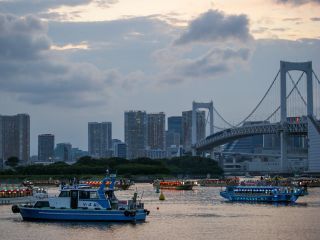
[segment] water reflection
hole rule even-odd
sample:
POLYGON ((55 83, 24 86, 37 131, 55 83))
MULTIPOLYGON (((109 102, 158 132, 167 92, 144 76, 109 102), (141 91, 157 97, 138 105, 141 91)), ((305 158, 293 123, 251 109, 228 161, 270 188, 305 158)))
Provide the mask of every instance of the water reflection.
MULTIPOLYGON (((302 197, 294 204, 276 204, 241 202, 234 203, 223 200, 219 194, 221 188, 209 188, 197 187, 192 191, 163 191, 167 200, 162 202, 158 200, 159 194, 155 193, 151 184, 137 184, 136 186, 143 197, 144 204, 151 212, 146 222, 130 223, 78 222, 24 222, 19 215, 11 214, 11 206, 0 206, 0 225, 1 239, 10 240, 32 240, 36 239, 57 240, 66 240, 111 239, 115 240, 130 239, 154 240, 161 239, 187 240, 192 239, 203 240, 215 238, 220 240, 229 239, 245 240, 258 238, 262 240, 279 239, 301 240, 299 239, 318 240, 320 233, 318 222, 320 218, 320 189, 310 189, 308 196, 302 197)), ((132 197, 132 190, 127 191, 119 191, 117 195, 124 199, 132 197)), ((55 189, 51 189, 51 194, 56 194, 55 189)))

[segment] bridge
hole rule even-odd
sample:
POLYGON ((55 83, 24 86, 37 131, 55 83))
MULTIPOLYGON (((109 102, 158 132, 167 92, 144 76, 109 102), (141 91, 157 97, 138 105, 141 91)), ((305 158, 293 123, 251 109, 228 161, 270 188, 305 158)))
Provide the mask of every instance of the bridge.
POLYGON ((320 124, 318 119, 320 118, 320 90, 320 83, 319 79, 312 68, 312 62, 287 62, 281 61, 279 70, 268 89, 262 98, 250 113, 250 114, 237 124, 232 124, 223 117, 214 106, 212 102, 207 105, 203 103, 193 103, 193 112, 202 107, 209 109, 210 115, 210 135, 204 139, 197 139, 196 133, 194 124, 192 131, 193 154, 200 154, 204 152, 212 152, 214 148, 236 140, 242 138, 257 135, 276 134, 280 135, 281 143, 281 153, 280 172, 288 172, 287 146, 288 142, 288 137, 293 135, 306 136, 308 140, 308 170, 311 172, 320 172, 320 124), (295 81, 289 71, 297 71, 302 72, 297 81, 295 81), (224 127, 218 126, 213 122, 213 112, 216 117, 215 122, 219 119, 225 125, 224 127), (292 90, 288 91, 289 84, 286 82, 290 80, 292 90), (301 84, 305 74, 306 78, 303 85, 301 84), (260 111, 265 115, 256 114, 260 111), (214 132, 215 128, 219 131, 214 132), (265 110, 269 108, 270 111, 265 110))

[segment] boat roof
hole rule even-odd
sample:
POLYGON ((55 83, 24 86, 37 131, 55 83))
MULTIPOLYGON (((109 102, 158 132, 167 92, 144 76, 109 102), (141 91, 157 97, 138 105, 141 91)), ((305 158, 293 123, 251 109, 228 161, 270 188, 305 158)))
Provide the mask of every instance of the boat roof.
POLYGON ((232 186, 230 187, 237 188, 252 189, 269 189, 282 188, 279 186, 232 186))

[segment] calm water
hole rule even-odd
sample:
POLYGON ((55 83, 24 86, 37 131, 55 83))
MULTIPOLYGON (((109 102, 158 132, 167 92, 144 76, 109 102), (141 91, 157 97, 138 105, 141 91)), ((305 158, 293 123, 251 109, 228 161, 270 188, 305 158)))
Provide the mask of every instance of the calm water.
MULTIPOLYGON (((143 198, 146 208, 152 211, 145 222, 136 224, 128 223, 124 224, 106 223, 78 223, 26 222, 22 221, 20 215, 11 213, 11 206, 0 206, 0 239, 7 240, 23 239, 28 240, 40 239, 55 240, 107 239, 118 240, 131 239, 156 240, 175 239, 220 239, 254 239, 269 240, 274 239, 289 240, 320 240, 320 188, 309 189, 309 195, 299 199, 295 205, 285 206, 279 206, 263 204, 250 204, 228 203, 221 199, 219 195, 220 188, 208 188, 196 187, 194 191, 163 191, 167 200, 161 203, 158 199, 158 194, 154 192, 151 184, 135 184, 140 192, 144 191, 143 198)), ((119 197, 128 198, 132 196, 133 190, 116 192, 119 197)), ((51 189, 50 193, 55 195, 56 189, 51 189)))

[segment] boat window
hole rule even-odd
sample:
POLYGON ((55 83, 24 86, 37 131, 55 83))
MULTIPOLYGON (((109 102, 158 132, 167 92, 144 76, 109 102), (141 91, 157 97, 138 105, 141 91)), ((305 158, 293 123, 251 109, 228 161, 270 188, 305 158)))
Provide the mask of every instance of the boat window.
POLYGON ((89 199, 90 197, 90 192, 86 191, 79 191, 79 199, 89 199))
POLYGON ((59 197, 70 197, 70 192, 68 191, 61 191, 59 195, 59 197))
POLYGON ((92 192, 90 192, 90 199, 97 199, 98 197, 98 195, 96 191, 92 192))

